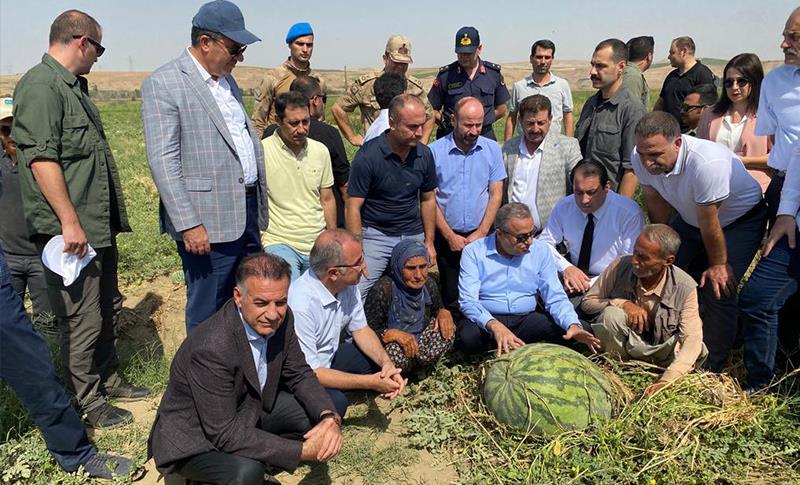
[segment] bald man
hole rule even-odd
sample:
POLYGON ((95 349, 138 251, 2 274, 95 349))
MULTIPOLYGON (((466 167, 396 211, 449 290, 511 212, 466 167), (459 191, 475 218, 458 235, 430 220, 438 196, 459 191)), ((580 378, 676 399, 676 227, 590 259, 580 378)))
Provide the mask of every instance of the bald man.
POLYGON ((461 254, 466 245, 489 234, 497 211, 502 201, 503 181, 507 178, 500 148, 496 142, 481 135, 484 115, 483 103, 475 97, 464 97, 457 102, 451 118, 452 132, 432 143, 430 147, 434 157, 438 186, 436 190, 436 231, 434 241, 442 286, 444 303, 451 312, 458 311, 458 282, 461 254))

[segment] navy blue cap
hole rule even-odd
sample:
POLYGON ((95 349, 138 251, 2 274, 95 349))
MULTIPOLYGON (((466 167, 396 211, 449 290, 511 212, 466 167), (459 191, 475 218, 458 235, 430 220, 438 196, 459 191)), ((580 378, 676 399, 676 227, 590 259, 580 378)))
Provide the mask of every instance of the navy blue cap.
POLYGON ((192 20, 193 27, 212 32, 221 34, 240 45, 247 45, 262 40, 244 28, 245 26, 242 11, 234 4, 226 0, 215 0, 201 6, 199 10, 192 20))
POLYGON ((480 39, 478 30, 475 27, 467 26, 458 30, 455 39, 455 53, 474 53, 480 45, 480 39))
POLYGON ((289 44, 298 38, 303 36, 314 35, 313 30, 310 24, 306 22, 299 22, 292 25, 287 33, 286 39, 286 43, 289 44))

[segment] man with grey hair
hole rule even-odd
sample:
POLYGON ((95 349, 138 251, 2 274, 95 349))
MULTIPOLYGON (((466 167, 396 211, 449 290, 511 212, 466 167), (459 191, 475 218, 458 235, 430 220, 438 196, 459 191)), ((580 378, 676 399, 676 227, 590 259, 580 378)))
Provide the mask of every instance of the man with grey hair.
POLYGON ((581 305, 582 311, 598 317, 592 326, 594 333, 601 341, 606 352, 618 355, 622 358, 646 361, 667 368, 660 378, 645 390, 645 396, 650 395, 668 383, 683 375, 704 361, 708 353, 703 342, 702 322, 700 318, 695 280, 681 269, 673 265, 681 242, 677 232, 665 224, 651 224, 644 228, 635 243, 633 255, 618 258, 609 265, 586 294, 581 305))
POLYGON ((306 360, 330 395, 340 415, 344 416, 349 401, 342 391, 371 390, 380 393, 382 397, 392 399, 402 392, 406 383, 386 352, 379 338, 367 324, 360 294, 356 285, 367 268, 361 244, 351 233, 341 229, 323 231, 315 242, 310 253, 310 269, 293 282, 289 290, 289 304, 294 314, 296 332, 306 360), (352 342, 340 342, 340 335, 345 329, 352 337, 352 342))
POLYGON ((726 147, 716 143, 681 134, 677 120, 667 112, 655 111, 644 116, 636 128, 636 149, 632 157, 634 170, 641 184, 650 221, 654 223, 669 223, 679 234, 683 242, 674 263, 700 282, 699 297, 704 323, 704 339, 709 351, 707 367, 716 373, 724 369, 737 332, 737 285, 750 264, 761 242, 766 221, 766 208, 762 198, 760 186, 746 170, 740 159, 726 147), (672 217, 674 209, 678 217, 672 217))
POLYGON ((495 219, 495 232, 466 246, 462 254, 459 284, 459 304, 464 317, 457 324, 457 345, 466 352, 483 352, 496 345, 498 356, 528 343, 543 341, 563 344, 572 340, 582 343, 594 352, 600 348, 600 341, 582 326, 560 282, 551 253, 546 243, 533 239, 535 229, 532 215, 528 207, 521 203, 510 203, 500 208, 495 219), (537 300, 542 299, 546 312, 537 311, 537 300))

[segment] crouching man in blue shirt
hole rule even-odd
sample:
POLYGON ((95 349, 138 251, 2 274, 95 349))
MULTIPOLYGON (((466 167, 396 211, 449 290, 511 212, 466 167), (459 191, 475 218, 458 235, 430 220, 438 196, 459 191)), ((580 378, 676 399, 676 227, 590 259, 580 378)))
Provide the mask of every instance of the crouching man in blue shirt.
POLYGON ((498 355, 532 342, 566 343, 570 341, 580 342, 595 352, 601 347, 601 342, 582 326, 561 284, 550 252, 545 243, 533 239, 535 228, 530 210, 523 203, 511 203, 499 208, 495 221, 496 232, 467 246, 462 256, 459 280, 459 304, 464 317, 457 325, 457 345, 466 352, 483 352, 496 345, 498 355), (537 296, 541 298, 546 312, 537 311, 537 296))

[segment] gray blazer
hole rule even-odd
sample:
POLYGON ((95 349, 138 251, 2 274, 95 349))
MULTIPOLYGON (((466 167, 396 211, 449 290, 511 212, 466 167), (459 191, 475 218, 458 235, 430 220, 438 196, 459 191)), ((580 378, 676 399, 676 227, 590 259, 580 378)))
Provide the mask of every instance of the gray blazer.
MULTIPOLYGON (((557 133, 551 129, 542 142, 542 157, 536 191, 536 207, 541 220, 541 226, 540 230, 544 227, 553 208, 560 199, 572 192, 572 185, 569 174, 576 164, 582 160, 579 144, 577 139, 557 133)), ((517 165, 519 161, 519 146, 522 136, 520 135, 505 142, 502 148, 503 157, 508 177, 505 181, 505 203, 511 200, 514 179, 517 165)))
MULTIPOLYGON (((142 114, 147 154, 152 175, 160 197, 159 211, 161 231, 176 240, 182 240, 181 232, 200 224, 204 225, 211 243, 229 242, 238 239, 244 232, 246 220, 246 200, 243 170, 232 138, 222 115, 208 87, 203 80, 188 51, 184 51, 180 57, 162 66, 144 80, 142 87, 142 114)), ((245 117, 255 151, 258 177, 259 227, 263 230, 267 228, 267 188, 262 145, 256 135, 248 116, 245 117)), ((242 104, 241 92, 230 74, 227 78, 234 96, 242 104)))

